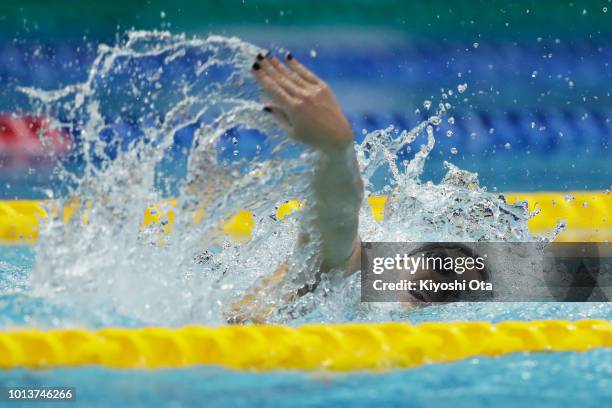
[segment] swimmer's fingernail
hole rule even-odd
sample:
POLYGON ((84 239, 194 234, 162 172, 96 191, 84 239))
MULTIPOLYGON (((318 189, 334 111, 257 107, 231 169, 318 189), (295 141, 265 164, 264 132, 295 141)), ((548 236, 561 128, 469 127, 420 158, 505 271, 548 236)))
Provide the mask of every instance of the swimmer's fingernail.
POLYGON ((264 56, 260 53, 258 53, 256 57, 256 58, 258 61, 262 61, 264 58, 264 56))
POLYGON ((255 62, 252 66, 253 70, 259 70, 261 67, 259 63, 255 62))
POLYGON ((270 107, 266 106, 263 108, 263 112, 264 111, 268 113, 271 113, 272 111, 272 109, 270 107))
POLYGON ((287 53, 286 55, 286 59, 290 61, 293 60, 293 55, 291 53, 287 53))

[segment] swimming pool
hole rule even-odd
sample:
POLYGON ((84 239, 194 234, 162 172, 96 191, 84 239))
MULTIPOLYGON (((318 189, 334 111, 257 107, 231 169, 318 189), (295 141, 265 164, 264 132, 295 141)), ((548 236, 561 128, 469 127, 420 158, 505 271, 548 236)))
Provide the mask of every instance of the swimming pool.
MULTIPOLYGON (((314 291, 272 315, 270 321, 291 334, 282 344, 303 361, 289 370, 275 348, 263 349, 272 339, 255 328, 217 336, 227 341, 220 364, 187 366, 193 355, 170 368, 153 367, 151 355, 170 361, 186 339, 156 339, 155 347, 134 337, 140 328, 200 325, 199 330, 226 325, 226 307, 291 254, 308 189, 301 177, 308 151, 283 142, 283 133, 261 113, 259 94, 248 70, 259 47, 236 38, 188 36, 162 31, 130 31, 114 45, 32 51, 20 42, 0 47, 4 60, 0 76, 14 75, 16 86, 0 94, 39 114, 57 121, 58 128, 74 139, 76 148, 55 167, 0 173, 0 199, 40 199, 40 203, 0 203, 1 239, 9 237, 11 245, 0 246, 0 344, 3 353, 0 387, 74 386, 78 403, 87 406, 417 406, 451 404, 462 406, 572 405, 601 406, 612 403, 612 355, 607 328, 573 343, 578 328, 592 323, 560 323, 562 330, 551 330, 545 338, 565 351, 523 352, 526 343, 502 342, 503 328, 489 339, 490 323, 542 320, 612 320, 610 303, 494 303, 460 302, 413 309, 360 302, 358 278, 325 281, 314 291), (367 339, 384 349, 377 322, 438 323, 439 339, 423 336, 421 326, 401 326, 421 333, 414 364, 398 363, 391 352, 378 359, 385 364, 370 371, 367 339), (295 341, 293 329, 315 324, 328 347, 310 367, 313 343, 295 341), (365 324, 372 337, 353 337, 340 352, 332 347, 345 336, 339 323, 365 324), (21 338, 18 331, 23 328, 79 330, 58 349, 54 332, 21 338), (257 371, 259 361, 238 364, 241 355, 261 358, 272 354, 267 370, 257 371), (125 357, 125 368, 114 368, 101 350, 125 357), (485 322, 470 335, 451 322, 485 322), (450 356, 456 340, 474 353, 450 356), (188 186, 195 180, 208 194, 198 198, 188 186), (337 354, 348 361, 343 372, 334 371, 337 354), (226 230, 237 226, 244 235, 230 240, 226 230), (120 328, 106 337, 96 329, 120 328), (480 347, 485 338, 490 347, 486 354, 480 347)), ((364 48, 358 41, 340 50, 319 44, 295 49, 337 89, 357 135, 355 144, 369 199, 393 198, 360 213, 361 236, 373 241, 499 240, 513 242, 552 238, 564 219, 568 228, 557 239, 607 240, 610 234, 609 110, 593 77, 606 79, 609 48, 596 41, 579 42, 588 55, 548 37, 540 47, 467 41, 434 47, 429 43, 387 42, 384 34, 364 48), (354 89, 359 81, 367 83, 360 95, 354 89), (548 48, 561 57, 549 60, 548 48), (514 82, 526 92, 514 92, 514 82)), ((537 323, 521 327, 543 348, 537 323)), ((411 343, 399 335, 390 349, 411 343)), ((310 258, 296 263, 313 272, 310 258)))

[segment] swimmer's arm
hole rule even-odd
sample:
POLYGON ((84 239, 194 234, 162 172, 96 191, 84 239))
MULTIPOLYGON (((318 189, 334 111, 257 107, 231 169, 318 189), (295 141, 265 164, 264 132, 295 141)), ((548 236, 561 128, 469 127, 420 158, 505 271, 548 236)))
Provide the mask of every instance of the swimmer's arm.
MULTIPOLYGON (((320 240, 322 260, 319 274, 338 268, 350 273, 360 269, 360 242, 358 234, 358 216, 363 197, 363 186, 353 145, 353 131, 341 110, 331 89, 322 81, 288 54, 286 59, 287 67, 276 58, 265 58, 259 54, 253 68, 253 73, 264 90, 273 100, 263 109, 275 117, 292 138, 316 148, 317 154, 311 178, 312 203, 307 203, 307 222, 299 236, 297 244, 298 250, 313 240, 309 232, 314 228, 320 240)), ((289 260, 260 282, 259 286, 253 289, 233 305, 227 316, 228 322, 237 323, 246 321, 265 323, 270 313, 280 304, 260 301, 261 295, 278 287, 286 278, 289 260)), ((309 286, 287 294, 278 302, 285 303, 311 290, 309 286)))
MULTIPOLYGON (((317 158, 311 183, 313 193, 314 203, 307 203, 308 211, 312 211, 309 218, 320 236, 322 261, 321 272, 336 268, 342 268, 351 272, 358 269, 358 249, 360 245, 358 234, 358 217, 363 195, 363 183, 360 175, 353 143, 354 135, 351 127, 341 110, 334 94, 328 85, 296 60, 290 53, 286 55, 286 66, 276 58, 268 58, 258 55, 257 60, 253 65, 253 73, 265 92, 273 100, 263 109, 273 115, 293 139, 311 146, 317 150, 317 158)), ((298 246, 305 245, 311 238, 306 231, 299 236, 298 246)))
MULTIPOLYGON (((322 263, 321 273, 336 268, 340 268, 349 274, 360 268, 353 255, 359 255, 360 243, 358 232, 359 212, 363 198, 363 184, 360 174, 354 149, 352 145, 340 151, 331 153, 322 151, 317 159, 311 186, 313 191, 314 203, 307 207, 306 211, 312 211, 312 223, 320 235, 322 263)), ((301 239, 309 239, 304 234, 301 239)))

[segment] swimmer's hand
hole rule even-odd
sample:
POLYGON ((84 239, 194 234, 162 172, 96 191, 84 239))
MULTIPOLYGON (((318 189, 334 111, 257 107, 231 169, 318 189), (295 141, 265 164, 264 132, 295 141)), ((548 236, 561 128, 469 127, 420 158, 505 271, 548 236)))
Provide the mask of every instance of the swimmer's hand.
POLYGON ((253 74, 267 95, 271 98, 271 102, 264 107, 265 111, 271 113, 293 139, 329 153, 342 150, 353 143, 353 132, 348 121, 342 112, 334 94, 327 84, 300 63, 290 54, 286 54, 286 66, 275 57, 258 54, 256 62, 252 66, 253 74))

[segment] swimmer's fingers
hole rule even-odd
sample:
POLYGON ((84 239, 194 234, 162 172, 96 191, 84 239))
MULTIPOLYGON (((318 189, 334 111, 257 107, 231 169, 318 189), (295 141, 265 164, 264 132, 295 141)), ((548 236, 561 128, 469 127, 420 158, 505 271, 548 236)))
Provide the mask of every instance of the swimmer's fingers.
MULTIPOLYGON (((289 69, 277 58, 273 56, 268 52, 265 57, 260 52, 256 57, 257 62, 261 65, 263 71, 275 79, 285 78, 300 89, 307 88, 311 86, 305 81, 295 72, 289 69)), ((299 96, 303 96, 302 92, 299 96)))
POLYGON ((294 98, 298 99, 298 100, 306 96, 306 92, 298 83, 294 82, 289 75, 290 71, 281 64, 276 58, 271 59, 265 58, 261 59, 259 54, 257 58, 262 71, 270 77, 272 81, 276 82, 285 92, 294 98))
POLYGON ((313 73, 307 68, 296 60, 291 53, 288 53, 285 58, 289 67, 300 76, 303 80, 312 85, 322 85, 322 81, 313 73))
POLYGON ((260 63, 255 63, 253 66, 253 71, 256 79, 259 83, 265 92, 266 92, 280 104, 283 105, 292 105, 297 104, 298 100, 287 93, 287 91, 271 78, 267 73, 262 71, 260 63))
POLYGON ((285 77, 301 89, 306 89, 312 85, 308 83, 296 72, 291 70, 289 70, 278 58, 274 57, 270 59, 270 65, 281 75, 285 77))
POLYGON ((299 87, 294 83, 286 76, 281 76, 283 77, 276 78, 276 82, 292 97, 298 99, 304 98, 307 94, 303 89, 299 87))

